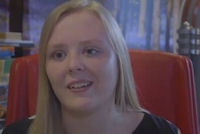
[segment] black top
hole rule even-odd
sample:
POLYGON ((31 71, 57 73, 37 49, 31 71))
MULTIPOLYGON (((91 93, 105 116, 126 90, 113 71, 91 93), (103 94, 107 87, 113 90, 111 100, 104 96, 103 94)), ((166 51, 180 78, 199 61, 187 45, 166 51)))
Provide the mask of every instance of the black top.
MULTIPOLYGON (((132 134, 178 134, 178 128, 174 125, 168 121, 165 120, 160 117, 156 116, 152 114, 145 113, 143 119, 136 129, 132 134)), ((26 120, 22 120, 10 125, 4 129, 2 134, 26 134, 27 131, 32 121, 31 119, 24 119, 26 120)))
POLYGON ((178 134, 179 129, 173 124, 170 122, 162 118, 152 114, 145 113, 144 116, 143 120, 141 122, 136 129, 132 134, 178 134))

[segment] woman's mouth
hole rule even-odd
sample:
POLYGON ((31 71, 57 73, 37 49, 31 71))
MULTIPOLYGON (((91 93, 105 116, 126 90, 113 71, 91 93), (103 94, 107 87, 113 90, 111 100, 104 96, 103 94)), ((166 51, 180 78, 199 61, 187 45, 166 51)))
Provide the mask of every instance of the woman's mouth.
POLYGON ((88 87, 89 87, 94 83, 91 81, 76 81, 74 82, 70 82, 67 86, 68 89, 74 92, 82 92, 88 89, 88 87))

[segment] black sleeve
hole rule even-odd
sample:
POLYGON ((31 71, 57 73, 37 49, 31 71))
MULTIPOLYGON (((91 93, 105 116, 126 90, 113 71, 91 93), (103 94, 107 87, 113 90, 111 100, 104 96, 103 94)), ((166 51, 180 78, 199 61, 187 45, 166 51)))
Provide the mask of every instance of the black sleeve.
POLYGON ((2 134, 27 134, 28 129, 32 121, 33 120, 27 119, 23 119, 25 120, 22 120, 7 126, 3 131, 2 134))

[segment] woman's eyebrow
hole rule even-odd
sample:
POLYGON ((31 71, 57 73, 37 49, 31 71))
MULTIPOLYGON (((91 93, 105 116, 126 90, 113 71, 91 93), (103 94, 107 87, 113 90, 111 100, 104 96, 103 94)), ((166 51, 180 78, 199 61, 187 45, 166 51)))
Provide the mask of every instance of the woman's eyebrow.
POLYGON ((89 40, 81 41, 80 44, 94 44, 92 43, 102 44, 105 42, 101 40, 95 40, 97 39, 93 40, 89 40))
MULTIPOLYGON (((79 44, 82 45, 90 45, 97 44, 104 45, 105 41, 96 39, 91 39, 93 40, 88 40, 80 41, 79 44)), ((51 43, 53 44, 49 44, 49 48, 51 49, 55 49, 66 48, 68 46, 67 43, 51 43)))
POLYGON ((66 47, 66 44, 64 44, 58 43, 60 44, 55 44, 49 45, 51 49, 52 48, 62 48, 66 47))

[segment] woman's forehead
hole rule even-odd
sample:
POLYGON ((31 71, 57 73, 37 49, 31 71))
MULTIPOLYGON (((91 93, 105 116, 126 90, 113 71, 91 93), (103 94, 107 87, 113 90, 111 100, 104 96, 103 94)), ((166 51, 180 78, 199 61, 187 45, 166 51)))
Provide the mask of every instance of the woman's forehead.
POLYGON ((82 11, 80 12, 76 12, 72 14, 66 16, 61 19, 55 26, 52 32, 49 42, 55 42, 60 39, 65 39, 76 40, 80 39, 81 41, 90 40, 88 39, 97 40, 101 40, 101 38, 105 38, 107 34, 103 24, 100 19, 93 14, 93 13, 86 11, 82 11), (50 39, 53 37, 55 39, 50 39), (77 38, 74 38, 75 37, 77 38))
MULTIPOLYGON (((64 21, 73 22, 79 22, 81 20, 85 22, 91 24, 89 23, 93 23, 93 25, 97 24, 101 24, 99 23, 103 24, 101 19, 94 11, 86 10, 79 10, 69 13, 63 14, 58 20, 56 24, 56 25, 60 23, 61 21, 62 23, 64 19, 64 21)), ((75 23, 74 24, 75 26, 75 23)))

